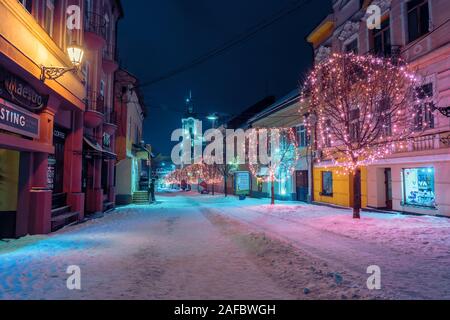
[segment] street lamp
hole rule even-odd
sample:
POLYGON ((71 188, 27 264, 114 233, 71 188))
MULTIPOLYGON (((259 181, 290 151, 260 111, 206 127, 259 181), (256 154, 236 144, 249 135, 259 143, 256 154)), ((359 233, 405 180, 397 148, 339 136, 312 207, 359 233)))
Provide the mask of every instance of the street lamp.
MULTIPOLYGON (((208 115, 207 118, 209 120, 212 122, 212 129, 216 129, 216 123, 219 119, 219 116, 215 113, 208 115)), ((214 178, 212 184, 212 194, 214 197, 215 189, 215 184, 216 168, 216 164, 214 161, 213 167, 214 173, 214 178)))
POLYGON ((212 122, 212 128, 215 129, 215 127, 216 121, 220 118, 216 115, 218 114, 213 113, 215 114, 211 114, 207 116, 208 117, 206 118, 212 122))
POLYGON ((67 52, 68 56, 73 66, 69 68, 65 67, 51 67, 41 66, 41 81, 45 81, 46 79, 53 80, 57 79, 63 75, 68 72, 76 72, 79 68, 82 62, 84 54, 83 48, 77 45, 73 44, 67 47, 67 52))

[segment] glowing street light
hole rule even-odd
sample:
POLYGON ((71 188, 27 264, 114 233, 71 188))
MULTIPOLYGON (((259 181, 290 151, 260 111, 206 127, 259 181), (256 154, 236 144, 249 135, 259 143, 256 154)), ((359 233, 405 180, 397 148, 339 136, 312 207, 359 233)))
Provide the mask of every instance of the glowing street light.
POLYGON ((63 75, 68 72, 77 72, 82 63, 82 61, 84 56, 84 52, 83 48, 75 44, 71 44, 73 45, 68 46, 67 51, 68 56, 73 66, 69 68, 65 67, 51 67, 41 66, 41 81, 45 81, 46 79, 53 80, 57 79, 63 75))

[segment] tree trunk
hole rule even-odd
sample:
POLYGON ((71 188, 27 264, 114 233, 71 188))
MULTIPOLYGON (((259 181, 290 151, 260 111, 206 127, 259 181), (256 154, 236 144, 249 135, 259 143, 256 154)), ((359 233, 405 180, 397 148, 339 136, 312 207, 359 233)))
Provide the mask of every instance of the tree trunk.
POLYGON ((271 181, 271 205, 274 205, 275 203, 275 190, 274 183, 274 179, 272 176, 271 181))
POLYGON ((212 185, 212 194, 214 197, 215 193, 215 182, 213 182, 212 185))
POLYGON ((361 171, 358 167, 353 175, 353 184, 354 190, 353 195, 354 193, 353 206, 353 218, 356 219, 360 219, 360 213, 362 204, 361 197, 361 171))

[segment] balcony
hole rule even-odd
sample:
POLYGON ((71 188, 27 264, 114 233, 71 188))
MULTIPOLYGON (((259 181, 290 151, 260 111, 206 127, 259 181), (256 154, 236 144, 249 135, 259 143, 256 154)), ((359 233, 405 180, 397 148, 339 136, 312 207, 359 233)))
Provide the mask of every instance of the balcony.
POLYGON ((94 12, 88 12, 85 16, 85 41, 88 47, 94 50, 98 50, 102 48, 106 45, 107 25, 106 19, 101 15, 94 12))
POLYGON ((89 128, 96 128, 102 124, 104 120, 104 99, 99 93, 92 91, 88 90, 86 100, 85 98, 86 109, 84 118, 85 122, 85 126, 89 128))
POLYGON ((397 153, 415 152, 419 152, 450 148, 450 130, 445 132, 437 133, 421 135, 416 137, 410 138, 407 143, 406 149, 397 151, 397 153))
POLYGON ((403 58, 408 62, 412 62, 434 51, 436 51, 440 48, 450 43, 450 19, 438 26, 431 31, 420 38, 408 44, 403 48, 402 53, 403 58))

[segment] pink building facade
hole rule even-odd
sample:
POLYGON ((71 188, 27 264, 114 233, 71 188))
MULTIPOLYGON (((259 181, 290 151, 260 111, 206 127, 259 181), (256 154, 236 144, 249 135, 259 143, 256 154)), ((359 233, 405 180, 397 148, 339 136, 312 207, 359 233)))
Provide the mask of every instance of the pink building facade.
POLYGON ((107 0, 86 1, 78 0, 0 0, 0 238, 12 238, 32 234, 46 234, 67 224, 83 220, 87 213, 100 211, 114 206, 114 117, 112 111, 114 71, 118 67, 114 53, 115 47, 116 22, 123 15, 119 1, 107 0), (84 63, 77 72, 68 72, 56 79, 41 80, 43 66, 73 67, 67 53, 67 47, 73 44, 81 46, 85 53, 84 63), (80 8, 81 20, 80 29, 67 29, 67 8, 74 5, 80 8), (101 93, 93 103, 91 92, 101 93))

